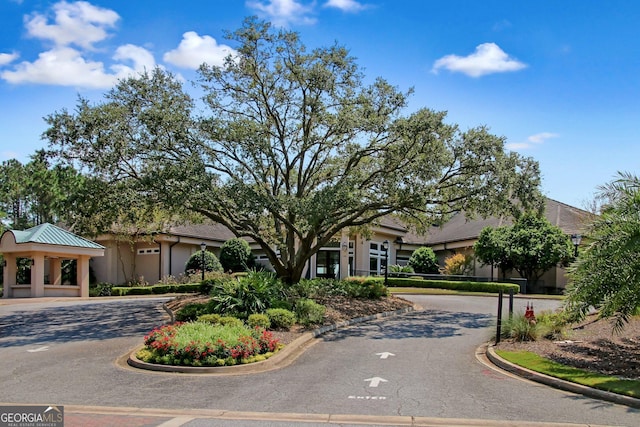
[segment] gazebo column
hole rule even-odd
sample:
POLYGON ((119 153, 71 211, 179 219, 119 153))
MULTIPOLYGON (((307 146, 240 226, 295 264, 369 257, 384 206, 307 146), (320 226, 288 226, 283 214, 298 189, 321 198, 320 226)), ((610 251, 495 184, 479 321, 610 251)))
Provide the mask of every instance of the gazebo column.
POLYGON ((50 284, 57 286, 61 285, 62 281, 61 258, 49 258, 50 267, 50 284))
POLYGON ((37 254, 33 254, 32 264, 31 271, 31 297, 44 297, 44 255, 36 253, 37 254))
POLYGON ((89 264, 90 256, 82 255, 77 259, 77 283, 80 288, 80 297, 87 298, 89 297, 89 264))
POLYGON ((11 253, 3 253, 4 260, 3 283, 3 298, 9 298, 13 296, 12 286, 16 285, 17 275, 17 260, 16 256, 11 253))

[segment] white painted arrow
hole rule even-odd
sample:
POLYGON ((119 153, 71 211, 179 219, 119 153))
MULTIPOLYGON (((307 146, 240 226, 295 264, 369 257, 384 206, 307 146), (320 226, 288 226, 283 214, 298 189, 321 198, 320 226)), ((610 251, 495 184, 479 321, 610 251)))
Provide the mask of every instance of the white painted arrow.
POLYGON ((372 378, 366 379, 363 381, 370 381, 370 387, 378 387, 378 385, 382 382, 388 382, 387 380, 379 377, 374 377, 372 378))
POLYGON ((31 349, 26 351, 33 353, 38 352, 46 351, 50 348, 47 346, 43 346, 36 349, 31 349))
POLYGON ((388 352, 384 352, 380 353, 376 353, 376 355, 380 356, 380 359, 386 359, 390 356, 395 356, 395 354, 388 352))

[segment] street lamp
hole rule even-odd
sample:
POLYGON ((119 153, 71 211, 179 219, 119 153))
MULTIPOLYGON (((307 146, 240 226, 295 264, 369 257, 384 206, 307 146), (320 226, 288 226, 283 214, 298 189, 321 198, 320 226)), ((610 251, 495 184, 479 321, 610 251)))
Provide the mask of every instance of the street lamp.
POLYGON ((385 258, 384 269, 385 267, 384 276, 384 285, 387 286, 388 284, 388 260, 389 242, 388 240, 384 240, 382 244, 382 248, 385 254, 385 258))
POLYGON ((206 243, 204 242, 203 241, 200 245, 201 249, 201 267, 202 273, 201 271, 202 277, 202 281, 206 280, 205 279, 205 251, 207 247, 206 243))
POLYGON ((574 246, 575 251, 574 253, 574 257, 577 257, 578 255, 578 246, 580 245, 582 237, 580 234, 572 234, 571 236, 571 240, 574 246))

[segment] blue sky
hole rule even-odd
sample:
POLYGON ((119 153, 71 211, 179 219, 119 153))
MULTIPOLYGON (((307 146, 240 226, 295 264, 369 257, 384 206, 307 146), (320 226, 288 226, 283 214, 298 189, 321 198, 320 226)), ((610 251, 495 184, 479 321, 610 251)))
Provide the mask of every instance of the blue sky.
POLYGON ((208 1, 94 0, 86 2, 29 0, 0 0, 0 160, 15 158, 23 162, 46 143, 40 136, 46 128, 43 117, 64 108, 74 110, 78 94, 98 101, 117 79, 159 65, 191 81, 200 62, 217 63, 234 48, 223 35, 240 27, 245 16, 256 15, 277 25, 299 32, 304 43, 310 47, 331 45, 335 42, 348 48, 370 81, 379 76, 404 90, 414 88, 407 113, 422 107, 448 111, 448 121, 459 124, 462 130, 483 124, 507 140, 507 148, 538 160, 541 167, 544 195, 579 208, 594 197, 597 187, 613 179, 618 171, 638 172, 637 164, 640 157, 640 2, 625 0, 540 0, 535 2, 491 0, 406 1, 400 0, 290 0, 208 1))

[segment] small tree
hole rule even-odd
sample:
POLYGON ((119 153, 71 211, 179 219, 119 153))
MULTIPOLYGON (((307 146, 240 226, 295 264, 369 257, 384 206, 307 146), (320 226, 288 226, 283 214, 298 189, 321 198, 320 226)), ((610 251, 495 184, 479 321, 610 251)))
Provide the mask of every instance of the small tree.
MULTIPOLYGON (((215 255, 208 251, 204 251, 204 272, 222 272, 223 270, 221 263, 215 255)), ((203 257, 201 252, 196 252, 191 255, 187 262, 185 266, 185 272, 188 274, 192 274, 198 271, 203 271, 203 266, 202 259, 203 257)))
POLYGON ((431 274, 439 272, 439 267, 436 256, 434 252, 431 248, 427 247, 421 247, 413 252, 407 264, 417 273, 422 274, 431 274))
POLYGON ((468 257, 461 253, 457 253, 445 259, 445 265, 442 272, 447 275, 465 275, 469 273, 470 268, 472 260, 472 257, 468 257))
POLYGON ((509 246, 509 229, 506 227, 500 227, 496 228, 490 227, 485 227, 481 232, 477 241, 474 245, 474 253, 477 259, 484 265, 489 265, 502 271, 503 280, 507 273, 513 269, 513 263, 508 250, 509 246))
POLYGON ((482 231, 479 239, 474 246, 477 258, 485 265, 497 265, 503 268, 511 267, 527 280, 527 287, 531 287, 536 284, 542 275, 551 268, 558 265, 566 265, 573 257, 573 247, 569 236, 542 216, 534 213, 526 213, 519 217, 513 226, 498 227, 491 231, 482 231))
POLYGON ((220 255, 220 262, 224 270, 235 272, 246 271, 254 267, 254 257, 247 241, 239 238, 233 238, 228 240, 222 245, 220 255))

